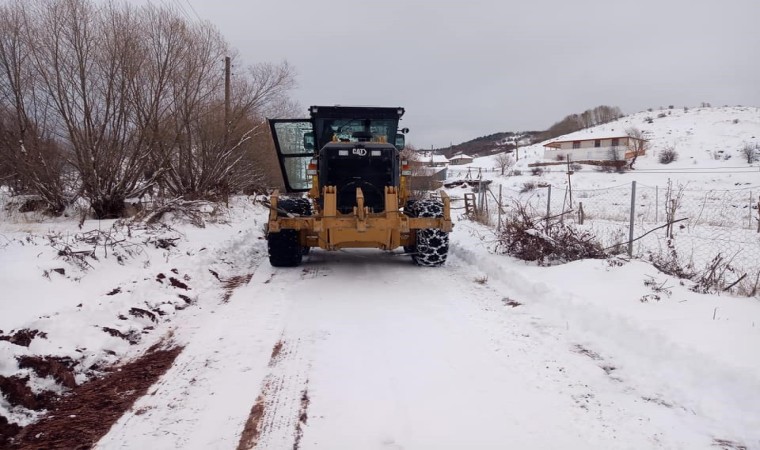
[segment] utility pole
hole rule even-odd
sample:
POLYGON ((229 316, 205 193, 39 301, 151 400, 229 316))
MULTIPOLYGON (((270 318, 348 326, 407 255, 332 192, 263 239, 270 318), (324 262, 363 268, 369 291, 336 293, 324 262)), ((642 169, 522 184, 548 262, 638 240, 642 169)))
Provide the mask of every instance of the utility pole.
POLYGON ((570 159, 570 155, 566 155, 567 165, 568 186, 569 196, 569 205, 572 210, 572 206, 573 208, 572 193, 571 176, 573 173, 572 169, 571 171, 570 159))

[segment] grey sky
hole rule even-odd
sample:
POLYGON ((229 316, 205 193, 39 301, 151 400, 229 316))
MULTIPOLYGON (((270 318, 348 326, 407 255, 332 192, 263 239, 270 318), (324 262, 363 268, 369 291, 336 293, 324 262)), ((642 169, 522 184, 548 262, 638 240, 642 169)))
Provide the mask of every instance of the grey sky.
POLYGON ((489 0, 448 1, 396 0, 369 1, 349 0, 217 0, 163 0, 164 5, 183 5, 191 16, 189 2, 200 17, 217 25, 240 54, 243 63, 287 61, 297 69, 299 86, 293 97, 305 108, 313 104, 404 106, 407 110, 403 125, 411 129, 408 141, 420 147, 445 146, 500 131, 544 129, 564 116, 602 104, 620 106, 626 114, 672 104, 678 107, 708 102, 717 105, 760 105, 760 0, 640 0, 625 2, 610 0, 528 0, 521 2, 489 0))

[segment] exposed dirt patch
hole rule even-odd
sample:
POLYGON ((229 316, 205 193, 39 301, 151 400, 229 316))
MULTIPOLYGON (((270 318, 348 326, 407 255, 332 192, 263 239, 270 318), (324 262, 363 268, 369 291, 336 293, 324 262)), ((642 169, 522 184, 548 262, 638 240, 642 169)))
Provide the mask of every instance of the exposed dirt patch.
POLYGON ((46 333, 35 330, 23 329, 18 331, 11 335, 2 335, 2 332, 0 330, 0 340, 8 341, 13 344, 16 345, 27 347, 31 344, 32 340, 37 337, 45 339, 47 337, 46 333))
MULTIPOLYGON (((293 450, 298 450, 300 447, 300 442, 302 438, 303 434, 303 426, 307 424, 308 418, 308 408, 310 403, 310 399, 308 393, 308 388, 305 388, 302 393, 301 398, 301 406, 299 414, 299 420, 296 426, 295 441, 294 440, 293 450)), ((306 383, 308 387, 308 379, 306 383)))
POLYGON ((170 277, 169 279, 171 286, 177 288, 185 290, 189 290, 190 289, 187 284, 174 277, 170 277))
POLYGON ((273 347, 269 363, 270 368, 271 367, 275 365, 278 359, 283 347, 284 343, 280 340, 273 347))
MULTIPOLYGON (((28 385, 29 377, 14 376, 6 377, 0 375, 0 391, 5 398, 7 402, 13 406, 21 406, 28 409, 37 411, 46 409, 52 404, 55 394, 49 391, 35 394, 28 385)), ((0 436, 0 443, 2 438, 0 436)))
POLYGON ((594 360, 598 361, 602 359, 602 357, 597 353, 591 350, 590 350, 579 344, 576 344, 573 350, 577 353, 584 355, 594 360))
POLYGON ((153 349, 138 359, 117 368, 113 368, 103 377, 87 382, 73 390, 70 394, 60 399, 55 404, 48 415, 40 421, 24 428, 13 437, 8 440, 10 449, 87 449, 95 445, 98 441, 122 415, 126 411, 131 408, 135 401, 146 393, 149 388, 173 363, 183 348, 177 347, 169 349, 153 349))
POLYGON ((153 322, 157 322, 156 316, 154 313, 147 310, 135 307, 132 307, 129 312, 130 315, 137 317, 150 319, 153 322))
POLYGON ((110 291, 105 295, 110 296, 111 296, 115 295, 119 293, 121 293, 121 288, 119 287, 116 288, 110 291))
POLYGON ((127 340, 130 344, 134 345, 139 343, 141 337, 139 333, 134 332, 124 333, 120 331, 113 328, 107 327, 102 327, 102 330, 112 336, 121 338, 122 339, 127 340))
POLYGON ((59 384, 67 388, 72 389, 77 386, 75 379, 73 368, 78 364, 70 358, 64 357, 42 356, 22 356, 17 358, 20 369, 28 368, 34 371, 37 376, 44 378, 50 376, 59 384))
POLYGON ((717 439, 717 438, 713 440, 712 446, 720 448, 726 450, 746 450, 749 448, 745 445, 734 441, 723 439, 717 439))
POLYGON ((236 450, 247 450, 255 447, 261 434, 260 424, 265 412, 265 397, 263 393, 258 396, 255 404, 252 408, 246 423, 238 445, 236 450))
POLYGON ((641 398, 645 401, 652 403, 669 408, 673 408, 673 404, 659 398, 653 397, 649 397, 645 396, 641 398))
POLYGON ((22 428, 18 425, 9 423, 6 418, 0 415, 0 448, 5 448, 10 445, 10 439, 18 434, 22 428))
POLYGON ((515 300, 508 298, 503 298, 502 301, 505 306, 509 306, 513 308, 517 307, 522 305, 523 304, 515 300))
POLYGON ((234 289, 245 285, 249 283, 254 273, 249 274, 234 276, 228 279, 222 280, 222 285, 225 291, 222 300, 223 303, 227 303, 231 297, 233 293, 234 289))

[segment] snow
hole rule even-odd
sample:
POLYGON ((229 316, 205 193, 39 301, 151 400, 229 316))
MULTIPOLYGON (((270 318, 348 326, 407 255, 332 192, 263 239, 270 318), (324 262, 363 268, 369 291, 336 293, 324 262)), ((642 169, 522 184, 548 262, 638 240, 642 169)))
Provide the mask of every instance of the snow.
MULTIPOLYGON (((297 269, 274 269, 267 263, 263 228, 267 210, 241 196, 225 210, 208 212, 204 229, 175 218, 159 228, 87 220, 81 229, 72 221, 36 222, 12 220, 0 221, 0 328, 7 334, 25 328, 47 332, 47 338, 35 338, 28 349, 0 340, 0 375, 31 375, 37 389, 54 385, 18 367, 14 358, 26 354, 68 356, 78 361, 78 383, 98 372, 90 366, 132 359, 163 338, 185 347, 172 368, 112 427, 97 448, 236 448, 252 407, 263 397, 266 403, 259 448, 292 448, 301 426, 300 448, 717 448, 724 441, 760 449, 760 301, 756 298, 698 294, 644 262, 619 259, 581 261, 543 268, 494 253, 494 229, 456 217, 448 264, 439 268, 417 268, 401 253, 360 250, 333 252, 314 250, 297 269), (92 249, 76 238, 92 231, 125 243, 110 247, 100 240, 86 270, 56 254, 65 244, 74 249, 92 249), (224 280, 235 276, 251 276, 225 300, 224 280), (140 336, 135 345, 102 331, 103 326, 140 336), (165 312, 154 321, 128 314, 134 307, 165 312), (304 392, 309 397, 306 423, 299 423, 304 392), (161 249, 152 242, 171 238, 175 246, 161 249), (171 286, 169 277, 186 284, 189 289, 171 286)), ((757 108, 678 109, 644 129, 653 134, 654 151, 677 140, 683 158, 674 167, 725 167, 738 164, 736 152, 743 142, 760 136, 757 108), (730 161, 714 160, 711 153, 719 142, 734 154, 730 161)), ((652 173, 604 174, 581 170, 572 182, 587 188, 626 184, 632 179, 658 185, 664 175, 652 173)), ((738 181, 757 184, 758 174, 714 175, 713 180, 692 173, 675 175, 699 188, 727 187, 738 181)), ((0 414, 19 424, 30 423, 38 414, 11 406, 0 397, 0 414)), ((520 167, 541 157, 541 145, 521 148, 520 167)), ((485 172, 495 183, 514 188, 533 177, 502 177, 485 172)), ((647 112, 624 118, 616 127, 642 122, 647 112)), ((636 163, 642 169, 660 167, 650 155, 636 163)), ((491 157, 476 159, 473 167, 493 168, 491 157)), ((543 180, 560 183, 565 174, 546 173, 543 180)))

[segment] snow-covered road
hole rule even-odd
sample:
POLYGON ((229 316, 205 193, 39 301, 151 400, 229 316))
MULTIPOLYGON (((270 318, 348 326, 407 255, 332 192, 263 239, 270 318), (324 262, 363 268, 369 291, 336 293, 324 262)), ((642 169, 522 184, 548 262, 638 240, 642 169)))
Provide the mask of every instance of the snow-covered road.
POLYGON ((97 448, 326 448, 331 449, 384 448, 708 448, 714 444, 713 420, 660 395, 657 379, 642 387, 597 350, 577 342, 565 331, 576 324, 545 319, 528 299, 507 297, 508 280, 489 279, 470 253, 454 244, 448 265, 433 270, 412 266, 407 258, 373 251, 313 252, 298 269, 272 269, 264 259, 252 263, 250 283, 235 290, 228 302, 196 310, 175 323, 175 341, 186 346, 171 371, 112 428, 97 448))

